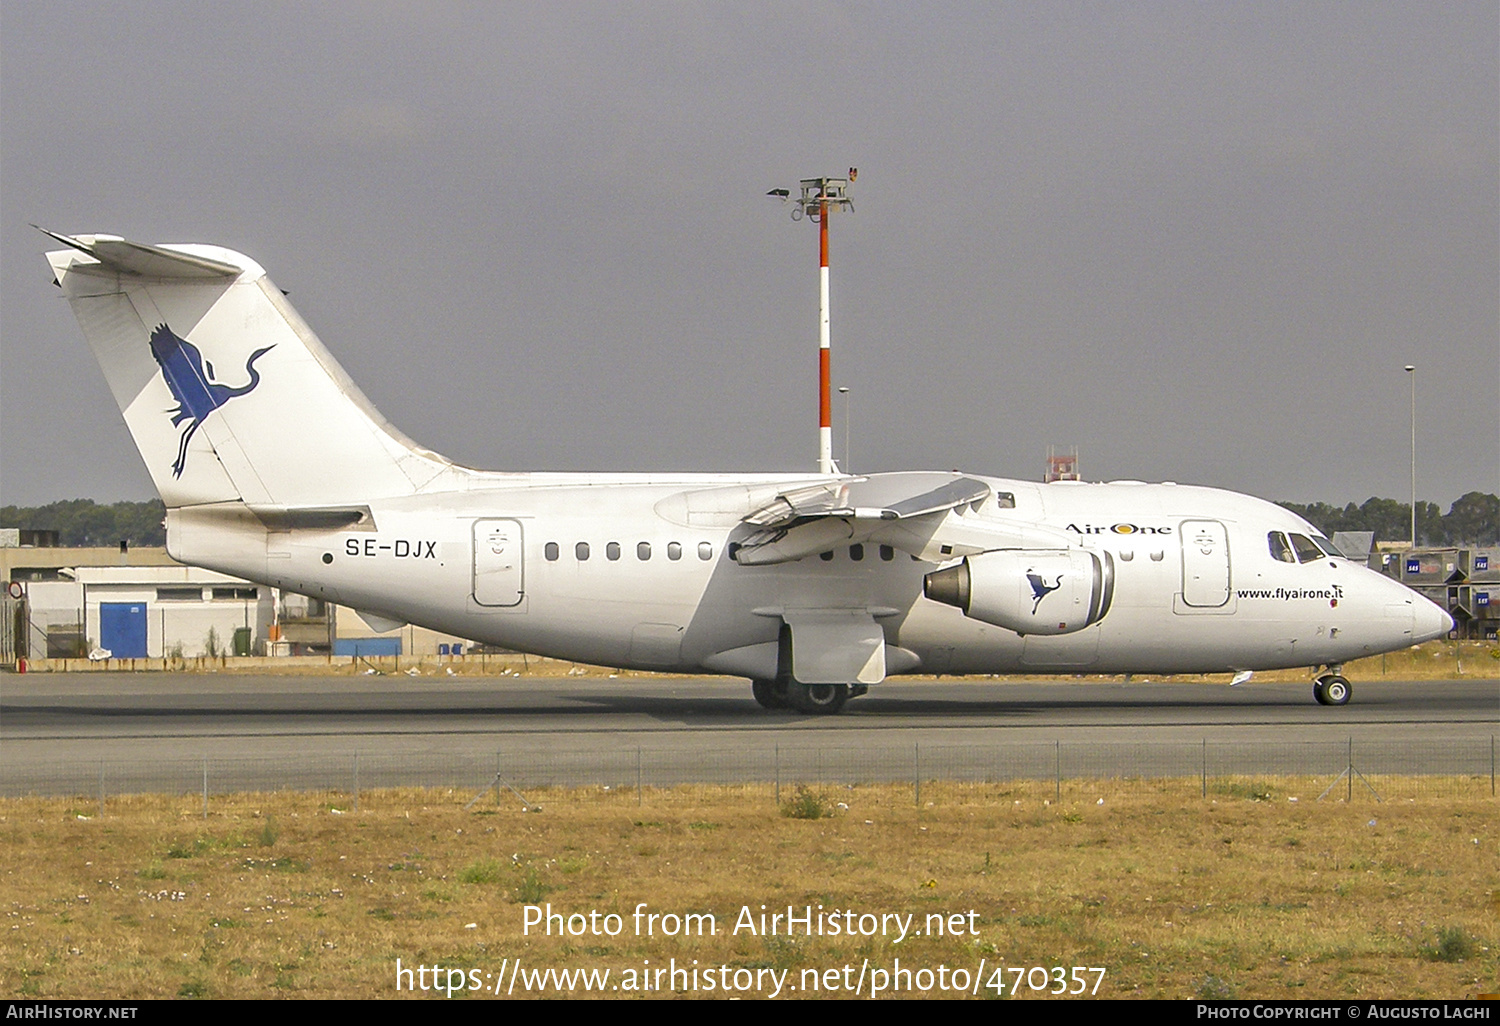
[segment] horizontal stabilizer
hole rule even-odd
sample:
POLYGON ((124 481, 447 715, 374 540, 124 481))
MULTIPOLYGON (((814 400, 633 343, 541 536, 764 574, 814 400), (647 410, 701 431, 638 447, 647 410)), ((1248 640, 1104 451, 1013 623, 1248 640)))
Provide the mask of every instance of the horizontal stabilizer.
MULTIPOLYGON (((221 261, 168 248, 132 242, 121 237, 103 234, 68 236, 32 225, 46 235, 99 261, 100 268, 108 271, 158 279, 212 279, 238 276, 245 268, 221 261)), ((88 265, 74 265, 74 271, 89 273, 88 265)))

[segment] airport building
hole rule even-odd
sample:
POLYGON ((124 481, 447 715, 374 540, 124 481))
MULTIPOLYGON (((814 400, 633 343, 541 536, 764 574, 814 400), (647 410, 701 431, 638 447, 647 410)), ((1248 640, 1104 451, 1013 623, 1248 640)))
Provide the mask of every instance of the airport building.
POLYGON ((0 659, 81 658, 193 658, 207 656, 391 656, 463 655, 473 648, 472 642, 411 625, 385 632, 374 631, 351 609, 175 562, 162 547, 60 547, 56 532, 0 530, 0 577, 5 583, 4 616, 0 618, 0 659))
POLYGON ((1407 548, 1372 553, 1367 565, 1405 584, 1447 610, 1454 619, 1456 636, 1465 639, 1500 640, 1500 547, 1481 547, 1407 548))
POLYGON ((272 590, 209 571, 182 566, 81 566, 61 568, 52 579, 21 582, 28 612, 28 649, 33 657, 153 658, 248 655, 263 651, 272 617, 272 590))

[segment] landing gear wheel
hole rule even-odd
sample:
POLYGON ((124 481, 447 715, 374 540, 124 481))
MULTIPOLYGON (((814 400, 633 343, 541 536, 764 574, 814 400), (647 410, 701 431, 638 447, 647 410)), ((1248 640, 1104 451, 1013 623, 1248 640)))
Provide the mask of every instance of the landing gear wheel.
POLYGON ((793 680, 787 684, 787 694, 792 706, 802 713, 830 715, 840 712, 849 698, 849 687, 844 684, 815 684, 809 685, 793 680))
POLYGON ((787 699, 785 687, 778 688, 776 681, 760 680, 752 681, 752 693, 755 700, 764 710, 783 710, 791 707, 787 699))
POLYGON ((1333 706, 1341 706, 1347 704, 1351 696, 1351 688, 1348 680, 1340 675, 1335 674, 1318 678, 1314 685, 1314 697, 1319 704, 1333 706))

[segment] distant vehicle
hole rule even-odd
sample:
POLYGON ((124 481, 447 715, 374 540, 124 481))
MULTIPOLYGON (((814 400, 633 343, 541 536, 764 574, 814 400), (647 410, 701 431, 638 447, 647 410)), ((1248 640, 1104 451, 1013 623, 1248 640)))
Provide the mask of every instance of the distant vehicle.
POLYGON ((1351 696, 1342 663, 1446 635, 1453 623, 1446 612, 1402 585, 1347 560, 1303 519, 1260 499, 1208 488, 1134 482, 1041 484, 955 473, 603 474, 481 472, 462 467, 409 441, 376 411, 255 262, 233 251, 202 245, 139 245, 114 236, 49 234, 68 248, 47 254, 57 282, 67 296, 167 508, 168 551, 183 562, 354 607, 378 631, 409 623, 506 648, 607 666, 748 677, 761 706, 830 714, 892 675, 910 673, 1205 673, 1313 666, 1317 701, 1342 706, 1351 696))

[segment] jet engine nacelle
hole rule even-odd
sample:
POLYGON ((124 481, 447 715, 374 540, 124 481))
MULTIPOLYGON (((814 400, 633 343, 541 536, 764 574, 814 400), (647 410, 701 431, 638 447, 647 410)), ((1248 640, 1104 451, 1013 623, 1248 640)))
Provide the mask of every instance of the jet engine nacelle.
POLYGON ((931 599, 961 608, 967 616, 1023 634, 1056 635, 1073 633, 1101 620, 1111 605, 1114 586, 1114 568, 1111 554, 1078 549, 1048 550, 1023 549, 991 551, 967 557, 960 564, 928 574, 924 579, 924 594, 931 599))

